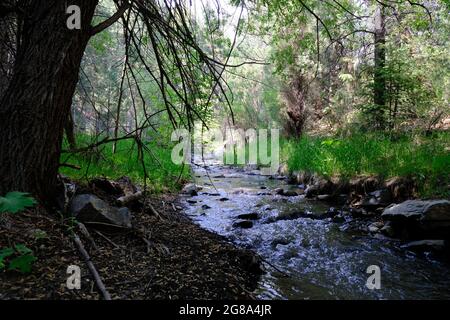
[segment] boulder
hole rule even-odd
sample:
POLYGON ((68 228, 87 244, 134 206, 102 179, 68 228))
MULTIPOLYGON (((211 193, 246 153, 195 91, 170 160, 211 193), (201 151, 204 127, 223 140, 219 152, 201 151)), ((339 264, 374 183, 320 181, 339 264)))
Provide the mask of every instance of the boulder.
POLYGON ((298 196, 297 192, 296 192, 292 190, 286 190, 288 191, 284 191, 282 195, 288 197, 298 196))
POLYGON ((399 204, 395 204, 391 205, 384 210, 382 217, 386 220, 399 220, 403 219, 419 221, 446 221, 450 222, 450 201, 446 200, 431 200, 427 201, 417 200, 408 200, 399 204))
POLYGON ((311 212, 303 208, 304 209, 288 211, 283 211, 279 212, 277 216, 273 217, 271 217, 265 222, 270 223, 286 220, 294 220, 300 218, 308 218, 316 220, 321 220, 329 217, 329 216, 328 212, 311 212))
POLYGON ((241 214, 237 216, 238 219, 245 220, 255 220, 259 219, 259 217, 257 213, 255 212, 256 213, 241 214))
POLYGON ((389 221, 384 224, 384 225, 379 231, 384 235, 390 237, 394 237, 395 235, 395 231, 390 221, 389 221))
POLYGON ((215 193, 204 192, 201 194, 205 195, 210 196, 220 196, 220 193, 215 193))
POLYGON ((180 193, 192 196, 197 196, 198 194, 198 189, 196 185, 191 183, 190 183, 186 185, 185 185, 180 193))
POLYGON ((389 189, 381 189, 369 193, 362 201, 361 206, 368 208, 384 207, 389 205, 392 201, 392 197, 391 193, 389 189))
POLYGON ((253 222, 249 220, 240 220, 233 223, 233 225, 234 228, 240 228, 247 229, 253 227, 253 222))
POLYGON ((92 189, 94 193, 97 193, 99 190, 107 194, 115 196, 118 196, 124 193, 121 187, 118 182, 107 180, 109 179, 103 178, 92 178, 94 179, 90 180, 89 185, 92 189))
POLYGON ((371 223, 368 227, 368 231, 372 233, 375 233, 379 231, 384 225, 384 223, 382 222, 377 222, 379 221, 371 223))
POLYGON ((449 238, 450 232, 450 201, 446 200, 431 200, 427 201, 415 200, 408 200, 402 203, 391 205, 385 209, 382 215, 382 218, 387 221, 392 221, 394 229, 405 231, 408 238, 415 237, 431 236, 432 237, 442 237, 449 238))
POLYGON ((120 208, 113 207, 94 195, 88 194, 76 195, 72 200, 69 211, 78 221, 85 223, 98 224, 98 225, 105 224, 129 228, 131 227, 131 214, 127 207, 120 208))

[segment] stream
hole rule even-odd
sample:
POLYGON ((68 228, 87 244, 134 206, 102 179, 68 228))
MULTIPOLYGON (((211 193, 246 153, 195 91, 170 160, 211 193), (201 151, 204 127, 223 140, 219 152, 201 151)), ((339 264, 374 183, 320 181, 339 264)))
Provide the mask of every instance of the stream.
POLYGON ((319 201, 307 200, 302 195, 290 197, 274 195, 274 189, 281 187, 288 189, 298 187, 288 185, 284 179, 274 179, 261 175, 256 171, 246 171, 242 169, 223 166, 210 161, 193 167, 196 185, 202 188, 196 196, 185 198, 188 216, 196 223, 204 228, 224 236, 237 245, 254 250, 266 261, 265 266, 266 272, 261 278, 256 294, 259 299, 450 299, 450 267, 446 264, 432 259, 426 255, 419 255, 401 248, 398 242, 375 237, 364 233, 344 231, 347 222, 335 223, 326 219, 312 219, 305 216, 290 220, 279 220, 273 219, 281 214, 300 208, 314 214, 325 213, 331 206, 319 201), (381 288, 372 290, 366 287, 366 281, 370 275, 365 270, 371 265, 378 265, 381 271, 381 288), (233 226, 239 214, 258 213, 259 219, 253 221, 253 227, 245 229, 233 226))

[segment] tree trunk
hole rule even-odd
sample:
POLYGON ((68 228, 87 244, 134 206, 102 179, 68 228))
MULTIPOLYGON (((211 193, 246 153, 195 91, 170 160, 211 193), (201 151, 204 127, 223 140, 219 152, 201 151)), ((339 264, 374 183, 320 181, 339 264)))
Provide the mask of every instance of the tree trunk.
MULTIPOLYGON (((126 75, 126 70, 128 55, 126 55, 122 70, 121 81, 118 94, 118 100, 116 113, 114 121, 115 121, 114 132, 114 139, 118 138, 119 129, 120 125, 120 115, 122 102, 124 87, 124 83, 126 75)), ((115 154, 116 152, 117 144, 117 140, 113 142, 112 153, 115 154)))
POLYGON ((16 36, 15 32, 18 24, 16 17, 12 14, 5 16, 0 16, 0 100, 9 83, 12 69, 13 65, 16 46, 10 44, 14 44, 14 40, 16 36))
POLYGON ((287 107, 286 112, 288 116, 287 130, 289 134, 295 136, 293 137, 300 138, 302 135, 304 130, 307 114, 305 108, 305 98, 307 94, 307 88, 305 85, 305 79, 301 76, 296 76, 294 80, 290 84, 286 91, 284 90, 283 94, 287 107))
POLYGON ((76 149, 75 127, 75 125, 71 111, 69 111, 68 117, 65 126, 65 131, 68 144, 70 149, 76 149))
POLYGON ((77 82, 80 65, 91 31, 90 25, 98 0, 74 0, 70 3, 81 7, 81 30, 69 30, 66 25, 66 1, 54 0, 26 0, 23 7, 25 19, 21 36, 22 41, 17 54, 14 68, 10 83, 0 102, 0 195, 13 190, 30 192, 45 203, 50 204, 56 189, 60 154, 64 128, 70 110, 72 99, 77 82))
POLYGON ((378 4, 375 15, 375 47, 374 60, 375 64, 374 71, 374 103, 376 107, 374 116, 375 124, 381 130, 384 126, 384 116, 386 101, 386 82, 384 72, 386 58, 385 53, 385 17, 384 8, 382 5, 378 4))

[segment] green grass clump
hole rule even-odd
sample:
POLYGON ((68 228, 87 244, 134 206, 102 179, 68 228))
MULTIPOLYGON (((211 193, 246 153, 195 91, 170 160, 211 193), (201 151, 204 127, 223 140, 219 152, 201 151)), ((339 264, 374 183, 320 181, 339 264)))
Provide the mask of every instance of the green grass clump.
POLYGON ((308 171, 328 177, 337 176, 348 178, 359 175, 376 175, 386 179, 395 176, 411 176, 417 180, 419 187, 420 196, 440 196, 449 197, 450 154, 449 150, 450 134, 446 132, 441 132, 429 137, 419 135, 411 136, 403 136, 394 138, 383 134, 363 134, 346 137, 304 137, 299 140, 287 140, 282 142, 282 157, 288 165, 289 171, 308 171))
MULTIPOLYGON (((182 184, 190 178, 190 173, 189 166, 176 165, 171 161, 172 144, 162 145, 155 141, 145 142, 144 158, 145 170, 138 154, 138 147, 133 139, 117 141, 116 153, 112 153, 112 143, 105 144, 100 146, 95 150, 77 153, 63 153, 61 157, 61 163, 68 163, 82 168, 80 170, 64 167, 59 168, 61 173, 77 180, 84 180, 94 177, 103 176, 110 179, 116 179, 123 176, 128 176, 136 183, 143 185, 146 170, 148 176, 147 185, 149 190, 155 193, 178 190, 182 184)), ((103 137, 95 138, 85 135, 79 135, 77 138, 77 148, 80 149, 97 141, 101 141, 103 137)), ((63 145, 63 149, 68 149, 66 140, 63 145)))

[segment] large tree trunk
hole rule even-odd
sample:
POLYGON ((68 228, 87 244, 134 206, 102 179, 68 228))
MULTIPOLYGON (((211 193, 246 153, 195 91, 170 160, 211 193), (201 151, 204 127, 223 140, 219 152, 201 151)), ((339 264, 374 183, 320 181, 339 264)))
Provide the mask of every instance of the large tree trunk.
POLYGON ((305 79, 301 76, 296 76, 292 81, 287 89, 283 91, 283 96, 287 107, 286 111, 288 118, 287 122, 285 125, 285 129, 289 135, 299 138, 302 136, 304 129, 307 116, 307 113, 305 109, 305 98, 307 94, 307 87, 305 84, 305 79))
MULTIPOLYGON (((18 22, 14 14, 3 15, 5 16, 0 16, 0 100, 9 83, 15 55, 16 46, 15 44, 17 24, 18 22)), ((0 11, 5 10, 0 5, 0 11)))
POLYGON ((374 111, 374 118, 377 128, 381 129, 385 126, 384 119, 384 115, 386 103, 386 82, 384 72, 385 62, 386 58, 385 49, 385 14, 383 5, 378 4, 378 6, 375 15, 375 33, 374 38, 375 46, 374 61, 375 65, 374 70, 374 103, 376 107, 374 111))
POLYGON ((46 203, 51 202, 55 192, 64 126, 69 114, 73 95, 78 79, 78 74, 84 51, 90 37, 91 29, 90 25, 98 0, 73 0, 70 4, 78 5, 81 9, 82 30, 69 30, 66 25, 66 1, 54 0, 25 0, 23 8, 24 23, 21 38, 21 44, 18 50, 11 80, 5 93, 0 102, 0 195, 13 190, 30 192, 46 203))

